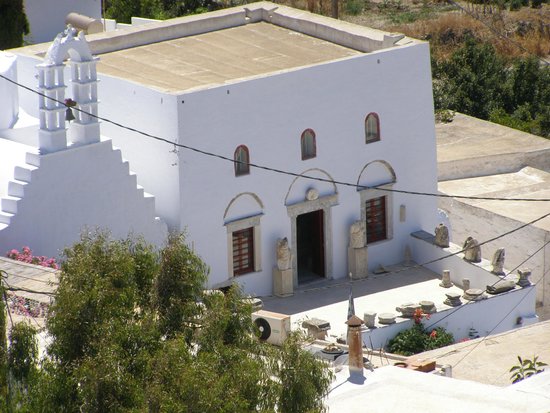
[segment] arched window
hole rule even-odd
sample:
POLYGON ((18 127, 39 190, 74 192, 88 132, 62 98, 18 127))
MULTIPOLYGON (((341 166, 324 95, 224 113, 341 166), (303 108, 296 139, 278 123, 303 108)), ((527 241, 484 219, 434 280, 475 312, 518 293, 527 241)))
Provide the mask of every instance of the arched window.
POLYGON ((306 129, 301 136, 301 154, 302 160, 310 159, 316 157, 316 140, 314 131, 311 129, 306 129))
POLYGON ((375 142, 380 140, 380 125, 379 116, 375 113, 369 113, 366 118, 365 123, 365 142, 368 143, 375 142))
POLYGON ((249 151, 247 147, 243 145, 241 145, 236 148, 234 155, 234 159, 235 175, 236 176, 246 175, 250 173, 250 169, 249 162, 250 162, 249 155, 249 151))

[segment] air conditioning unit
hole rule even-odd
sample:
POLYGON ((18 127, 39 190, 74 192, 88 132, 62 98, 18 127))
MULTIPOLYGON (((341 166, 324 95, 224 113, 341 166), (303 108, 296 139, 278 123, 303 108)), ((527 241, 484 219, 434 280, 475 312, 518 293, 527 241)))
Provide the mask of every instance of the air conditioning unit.
POLYGON ((252 319, 260 331, 260 340, 265 341, 271 344, 281 346, 290 331, 290 316, 283 314, 261 310, 256 312, 252 313, 252 319))

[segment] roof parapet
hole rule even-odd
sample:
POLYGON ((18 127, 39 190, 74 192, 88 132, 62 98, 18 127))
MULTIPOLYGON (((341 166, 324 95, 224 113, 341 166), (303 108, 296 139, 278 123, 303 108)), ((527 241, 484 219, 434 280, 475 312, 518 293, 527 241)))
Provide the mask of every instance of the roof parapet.
MULTIPOLYGON (((407 38, 402 34, 390 33, 318 15, 305 11, 275 4, 270 2, 258 2, 202 14, 188 16, 150 23, 117 31, 98 33, 86 36, 93 55, 98 55, 159 42, 197 35, 263 21, 291 30, 327 41, 362 52, 366 53, 415 42, 415 39, 407 38)), ((25 47, 19 49, 33 55, 43 56, 49 43, 25 47)))

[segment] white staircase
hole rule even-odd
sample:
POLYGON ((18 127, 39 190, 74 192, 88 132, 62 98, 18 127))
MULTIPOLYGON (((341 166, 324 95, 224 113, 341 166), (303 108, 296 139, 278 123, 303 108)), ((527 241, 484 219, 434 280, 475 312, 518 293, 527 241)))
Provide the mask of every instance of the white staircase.
MULTIPOLYGON (((40 165, 41 157, 36 153, 26 152, 24 162, 13 166, 13 171, 10 177, 5 171, 0 177, 1 183, 6 190, 0 192, 0 231, 6 229, 15 218, 18 212, 18 208, 24 200, 26 191, 32 190, 33 178, 40 174, 40 165)), ((120 149, 113 148, 110 140, 97 143, 90 145, 102 145, 101 151, 102 155, 110 158, 109 162, 119 164, 116 168, 116 174, 118 178, 125 176, 127 177, 122 179, 126 182, 121 190, 125 190, 136 191, 132 199, 137 199, 137 203, 136 207, 141 207, 150 219, 160 224, 163 222, 156 216, 155 209, 155 197, 149 193, 145 192, 143 187, 137 184, 137 175, 130 170, 128 161, 123 159, 120 149)), ((66 151, 77 150, 86 150, 86 145, 78 147, 65 149, 66 151)), ((48 185, 54 185, 54 182, 48 182, 48 185)), ((43 156, 56 156, 52 154, 43 156)), ((41 206, 37 205, 34 207, 38 208, 41 206)), ((45 198, 44 202, 49 202, 45 198)))

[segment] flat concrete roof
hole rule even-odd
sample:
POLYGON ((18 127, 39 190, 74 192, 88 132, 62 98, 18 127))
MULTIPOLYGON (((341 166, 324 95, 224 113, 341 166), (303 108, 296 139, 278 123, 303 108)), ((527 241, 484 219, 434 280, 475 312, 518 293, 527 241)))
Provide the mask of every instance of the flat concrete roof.
MULTIPOLYGON (((338 373, 327 398, 328 412, 362 413, 366 411, 374 413, 400 412, 415 413, 437 412, 456 413, 470 412, 501 413, 533 412, 547 413, 550 409, 550 400, 547 393, 528 385, 533 379, 539 382, 537 386, 544 388, 550 384, 550 373, 546 372, 520 383, 504 388, 476 382, 456 379, 418 372, 391 366, 386 366, 372 371, 365 371, 364 378, 350 377, 346 367, 338 373)), ((500 363, 496 357, 494 363, 500 363)), ((477 369, 477 365, 471 368, 477 369)))
MULTIPOLYGON (((525 167, 519 171, 511 173, 452 180, 437 183, 440 192, 453 195, 510 198, 543 199, 550 199, 550 173, 529 167, 525 167)), ((526 223, 540 217, 548 212, 548 202, 501 201, 495 200, 481 200, 459 199, 460 202, 466 203, 521 222, 526 223)), ((533 224, 536 227, 550 232, 550 216, 533 224)))
MULTIPOLYGON (((550 364, 550 320, 498 334, 453 345, 419 354, 416 357, 435 359, 438 364, 448 364, 452 366, 452 377, 454 378, 470 380, 500 386, 511 385, 509 369, 518 363, 517 356, 530 359, 537 355, 540 361, 550 364)), ((546 384, 546 394, 550 395, 550 383, 546 384)))
MULTIPOLYGON (((397 317, 396 307, 406 303, 417 302, 424 300, 433 301, 438 311, 451 308, 443 303, 446 293, 453 292, 463 294, 463 290, 457 287, 443 288, 439 285, 441 281, 437 274, 425 268, 400 265, 386 266, 389 273, 377 275, 372 273, 365 279, 352 281, 339 279, 330 281, 321 281, 307 284, 295 290, 294 296, 282 298, 273 296, 262 298, 265 310, 290 315, 292 329, 299 327, 299 323, 308 318, 317 318, 331 322, 331 328, 328 333, 333 336, 340 336, 347 331, 347 320, 350 286, 353 290, 355 314, 362 318, 365 311, 374 311, 378 313, 394 313, 397 317)), ((397 319, 402 321, 406 319, 397 319)))
POLYGON ((545 170, 550 170, 550 140, 517 130, 462 114, 456 113, 452 122, 448 123, 436 123, 438 174, 438 180, 458 179, 477 176, 515 172, 526 166, 530 166, 545 170))
MULTIPOLYGON (((382 51, 424 43, 406 36, 365 27, 269 2, 258 2, 207 13, 154 22, 108 32, 87 35, 86 39, 92 53, 100 58, 99 73, 120 77, 168 92, 180 92, 254 76, 259 76, 354 56, 363 53, 382 51)), ((10 50, 16 54, 30 56, 38 60, 44 59, 50 42, 10 50)))
POLYGON ((361 54, 361 52, 265 22, 259 22, 241 26, 125 49, 103 54, 98 64, 98 73, 118 77, 168 92, 174 92, 220 84, 237 79, 251 77, 325 62, 361 54))
POLYGON ((30 264, 3 257, 0 257, 0 269, 7 273, 6 285, 20 290, 12 292, 15 294, 42 303, 50 303, 50 298, 57 288, 59 271, 51 268, 30 264), (41 292, 35 293, 31 291, 41 292))
POLYGON ((550 149, 550 141, 540 137, 514 129, 459 113, 456 113, 452 122, 446 123, 436 123, 437 150, 438 162, 443 162, 482 157, 492 155, 529 152, 544 149, 550 149))

